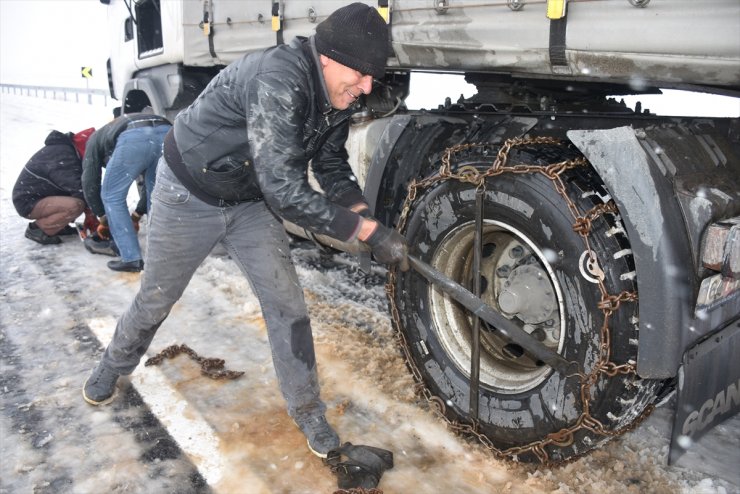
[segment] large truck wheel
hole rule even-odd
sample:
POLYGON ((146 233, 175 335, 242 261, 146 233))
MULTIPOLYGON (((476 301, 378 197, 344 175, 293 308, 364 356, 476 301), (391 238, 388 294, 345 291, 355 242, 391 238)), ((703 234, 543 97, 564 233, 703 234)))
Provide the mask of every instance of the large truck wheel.
MULTIPOLYGON (((636 422, 654 400, 661 382, 637 378, 634 372, 608 374, 594 369, 608 361, 610 372, 637 359, 637 302, 624 300, 608 318, 600 306, 605 288, 608 295, 636 292, 631 251, 616 211, 594 217, 588 239, 594 262, 582 237, 574 231, 574 218, 563 196, 557 191, 551 179, 539 173, 506 173, 485 179, 481 299, 569 361, 576 362, 585 374, 595 376, 593 384, 584 388, 582 376, 563 376, 483 325, 481 332, 480 385, 477 433, 498 452, 525 461, 559 462, 581 455, 636 422), (607 344, 608 356, 600 347, 607 344)), ((409 365, 452 424, 469 422, 469 392, 472 318, 468 312, 412 270, 391 276, 391 306, 395 324, 403 337, 409 365)), ((402 230, 414 254, 448 277, 471 289, 475 208, 475 186, 465 181, 449 179, 435 183, 414 199, 402 230)), ((594 172, 586 165, 560 174, 569 198, 583 212, 609 199, 594 172)), ((550 146, 540 154, 535 150, 521 150, 513 161, 554 162, 571 158, 575 150, 550 146)), ((469 154, 455 158, 452 169, 483 170, 491 165, 490 155, 469 154)))

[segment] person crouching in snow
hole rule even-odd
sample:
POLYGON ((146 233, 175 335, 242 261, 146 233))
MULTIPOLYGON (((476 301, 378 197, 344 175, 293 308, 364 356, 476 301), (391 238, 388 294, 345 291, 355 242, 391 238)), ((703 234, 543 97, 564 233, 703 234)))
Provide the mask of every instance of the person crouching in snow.
POLYGON ((59 244, 61 240, 60 236, 77 235, 77 229, 69 225, 87 208, 81 184, 82 162, 87 140, 95 129, 90 128, 74 134, 70 132, 66 133, 54 130, 46 137, 44 146, 31 157, 22 170, 13 188, 12 199, 16 210, 21 217, 33 220, 26 228, 25 237, 42 245, 59 244))

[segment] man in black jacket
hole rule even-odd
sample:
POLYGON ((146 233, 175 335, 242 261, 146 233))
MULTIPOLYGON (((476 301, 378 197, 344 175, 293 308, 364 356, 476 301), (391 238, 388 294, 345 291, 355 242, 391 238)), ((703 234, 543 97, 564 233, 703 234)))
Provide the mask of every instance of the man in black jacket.
POLYGON ((360 95, 371 93, 373 77, 381 78, 384 74, 388 43, 387 26, 376 10, 357 2, 336 11, 316 27, 316 35, 245 56, 220 72, 191 106, 179 115, 165 140, 150 211, 147 262, 138 295, 118 322, 114 337, 83 388, 84 399, 95 406, 111 401, 118 376, 132 373, 159 328, 186 287, 196 269, 218 243, 224 246, 247 278, 262 307, 280 390, 286 400, 288 412, 305 436, 312 452, 322 457, 339 445, 339 437, 325 419, 326 406, 321 400, 310 321, 281 220, 286 219, 311 231, 346 241, 358 240, 369 244, 377 261, 407 269, 406 242, 398 233, 367 216, 368 205, 349 166, 345 147, 352 107, 360 95), (323 193, 315 191, 306 179, 309 160, 323 193))
POLYGON ((77 230, 68 224, 82 214, 86 206, 81 185, 82 166, 81 162, 87 139, 95 128, 90 128, 76 134, 64 133, 54 130, 46 137, 44 147, 33 155, 23 168, 14 186, 12 196, 13 203, 19 215, 25 218, 35 220, 28 225, 25 234, 26 238, 45 245, 61 243, 60 235, 77 235, 77 230))

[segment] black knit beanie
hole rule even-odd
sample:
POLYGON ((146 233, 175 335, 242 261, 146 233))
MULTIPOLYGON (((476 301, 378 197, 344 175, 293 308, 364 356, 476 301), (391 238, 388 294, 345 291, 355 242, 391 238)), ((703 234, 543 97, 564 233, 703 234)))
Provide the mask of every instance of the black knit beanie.
POLYGON ((388 56, 388 29, 384 20, 377 11, 373 8, 361 3, 354 3, 338 9, 316 27, 315 43, 317 51, 341 64, 378 79, 384 77, 386 60, 388 56))

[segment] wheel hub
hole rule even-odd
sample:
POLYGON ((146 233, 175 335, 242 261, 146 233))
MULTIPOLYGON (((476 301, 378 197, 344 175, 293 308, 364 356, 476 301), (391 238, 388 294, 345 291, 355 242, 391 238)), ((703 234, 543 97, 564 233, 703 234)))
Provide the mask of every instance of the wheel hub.
MULTIPOLYGON (((553 272, 542 252, 519 231, 509 225, 489 220, 483 226, 483 248, 481 264, 481 299, 549 347, 557 351, 562 349, 561 327, 562 297, 553 272)), ((532 388, 544 380, 552 369, 526 354, 522 348, 508 341, 484 323, 481 340, 480 384, 503 393, 519 393, 532 388)), ((440 341, 460 371, 469 376, 470 371, 471 339, 473 319, 467 311, 440 292, 430 287, 431 310, 440 341)), ((436 250, 431 261, 433 267, 469 289, 472 285, 472 255, 474 228, 472 224, 466 224, 449 233, 436 250)))
POLYGON ((515 316, 526 323, 531 324, 543 323, 551 317, 556 305, 551 285, 544 271, 538 267, 531 265, 524 265, 516 268, 508 278, 498 296, 498 304, 502 311, 509 317, 515 316))

